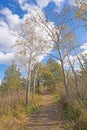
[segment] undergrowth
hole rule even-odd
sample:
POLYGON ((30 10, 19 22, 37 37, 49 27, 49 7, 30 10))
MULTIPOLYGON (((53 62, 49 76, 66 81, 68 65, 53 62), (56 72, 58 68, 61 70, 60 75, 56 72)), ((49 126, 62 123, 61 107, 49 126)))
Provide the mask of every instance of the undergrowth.
POLYGON ((22 94, 21 95, 18 99, 17 94, 14 94, 12 98, 9 99, 9 97, 6 98, 6 95, 5 97, 1 97, 0 102, 1 106, 0 104, 0 130, 7 130, 5 129, 12 130, 25 130, 27 129, 23 126, 21 125, 26 124, 27 124, 28 119, 30 114, 35 114, 40 112, 41 111, 40 109, 40 105, 41 105, 43 101, 42 100, 41 94, 36 94, 35 96, 35 100, 28 105, 30 106, 26 106, 25 101, 25 96, 26 95, 22 94))
POLYGON ((78 100, 80 101, 76 100, 74 101, 73 101, 72 105, 70 107, 66 106, 63 106, 63 110, 64 120, 67 120, 68 122, 68 124, 69 128, 65 127, 68 128, 65 130, 68 130, 70 127, 70 130, 71 130, 72 127, 72 130, 87 130, 87 107, 83 100, 78 100))
POLYGON ((61 92, 59 88, 58 91, 55 92, 54 95, 56 102, 61 105, 63 114, 63 124, 62 124, 64 129, 67 130, 87 130, 87 101, 86 97, 85 99, 75 99, 71 100, 71 103, 68 107, 68 105, 65 94, 62 90, 61 92))

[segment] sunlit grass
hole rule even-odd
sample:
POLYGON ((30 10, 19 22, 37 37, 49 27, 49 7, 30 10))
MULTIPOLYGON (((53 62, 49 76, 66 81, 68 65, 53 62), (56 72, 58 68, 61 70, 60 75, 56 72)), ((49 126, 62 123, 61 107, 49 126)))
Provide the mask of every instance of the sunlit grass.
MULTIPOLYGON (((33 102, 29 102, 31 103, 27 106, 26 107, 25 100, 25 92, 24 90, 20 92, 19 93, 18 95, 15 91, 12 96, 12 98, 10 95, 10 97, 7 95, 3 96, 5 97, 0 97, 0 105, 1 103, 0 108, 0 130, 7 130, 5 129, 14 130, 26 130, 24 126, 23 128, 22 125, 27 123, 29 121, 28 118, 30 117, 27 117, 31 114, 39 113, 41 111, 39 106, 41 105, 43 101, 41 95, 42 94, 36 94, 35 96, 35 100, 33 102), (20 94, 20 98, 19 96, 20 94)), ((30 101, 32 101, 32 95, 31 93, 30 101)))

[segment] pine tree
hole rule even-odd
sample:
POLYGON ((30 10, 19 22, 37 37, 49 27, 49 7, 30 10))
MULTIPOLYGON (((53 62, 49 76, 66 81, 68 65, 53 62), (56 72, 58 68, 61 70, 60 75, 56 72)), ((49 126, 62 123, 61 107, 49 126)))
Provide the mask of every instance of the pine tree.
POLYGON ((13 63, 8 67, 6 68, 5 75, 3 80, 2 87, 3 88, 6 90, 10 89, 8 90, 13 89, 17 90, 21 85, 21 77, 20 70, 15 67, 17 66, 13 63))

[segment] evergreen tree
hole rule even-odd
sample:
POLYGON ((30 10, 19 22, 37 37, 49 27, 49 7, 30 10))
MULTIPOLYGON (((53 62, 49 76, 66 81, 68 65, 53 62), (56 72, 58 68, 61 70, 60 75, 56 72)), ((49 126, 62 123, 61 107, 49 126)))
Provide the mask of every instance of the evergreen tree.
POLYGON ((13 89, 17 90, 21 85, 21 77, 20 70, 15 67, 17 66, 13 63, 8 67, 6 69, 5 74, 2 84, 2 88, 5 90, 7 90, 10 89, 8 90, 13 89))
POLYGON ((62 82, 63 82, 63 78, 62 71, 60 64, 59 64, 54 60, 51 58, 50 58, 47 63, 47 64, 43 66, 42 77, 43 81, 44 79, 44 84, 48 86, 49 89, 55 89, 56 85, 57 85, 62 82))

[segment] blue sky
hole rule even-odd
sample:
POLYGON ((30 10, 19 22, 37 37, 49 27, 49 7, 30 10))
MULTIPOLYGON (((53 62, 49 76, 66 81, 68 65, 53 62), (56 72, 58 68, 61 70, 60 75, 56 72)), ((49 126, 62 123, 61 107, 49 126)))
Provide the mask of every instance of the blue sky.
MULTIPOLYGON (((37 6, 38 7, 44 11, 50 21, 55 22, 54 17, 56 10, 59 14, 59 12, 63 11, 63 6, 66 5, 66 6, 69 5, 72 7, 74 7, 75 6, 74 1, 76 0, 0 0, 0 81, 2 80, 4 76, 5 68, 11 63, 14 58, 14 52, 11 47, 14 41, 14 37, 11 33, 14 28, 19 25, 24 18, 33 8, 37 6)), ((75 32, 78 36, 79 39, 82 43, 82 45, 81 50, 82 48, 85 54, 87 51, 86 49, 87 45, 87 33, 85 29, 83 28, 75 28, 76 31, 75 32)), ((54 54, 56 55, 55 51, 54 54)))

